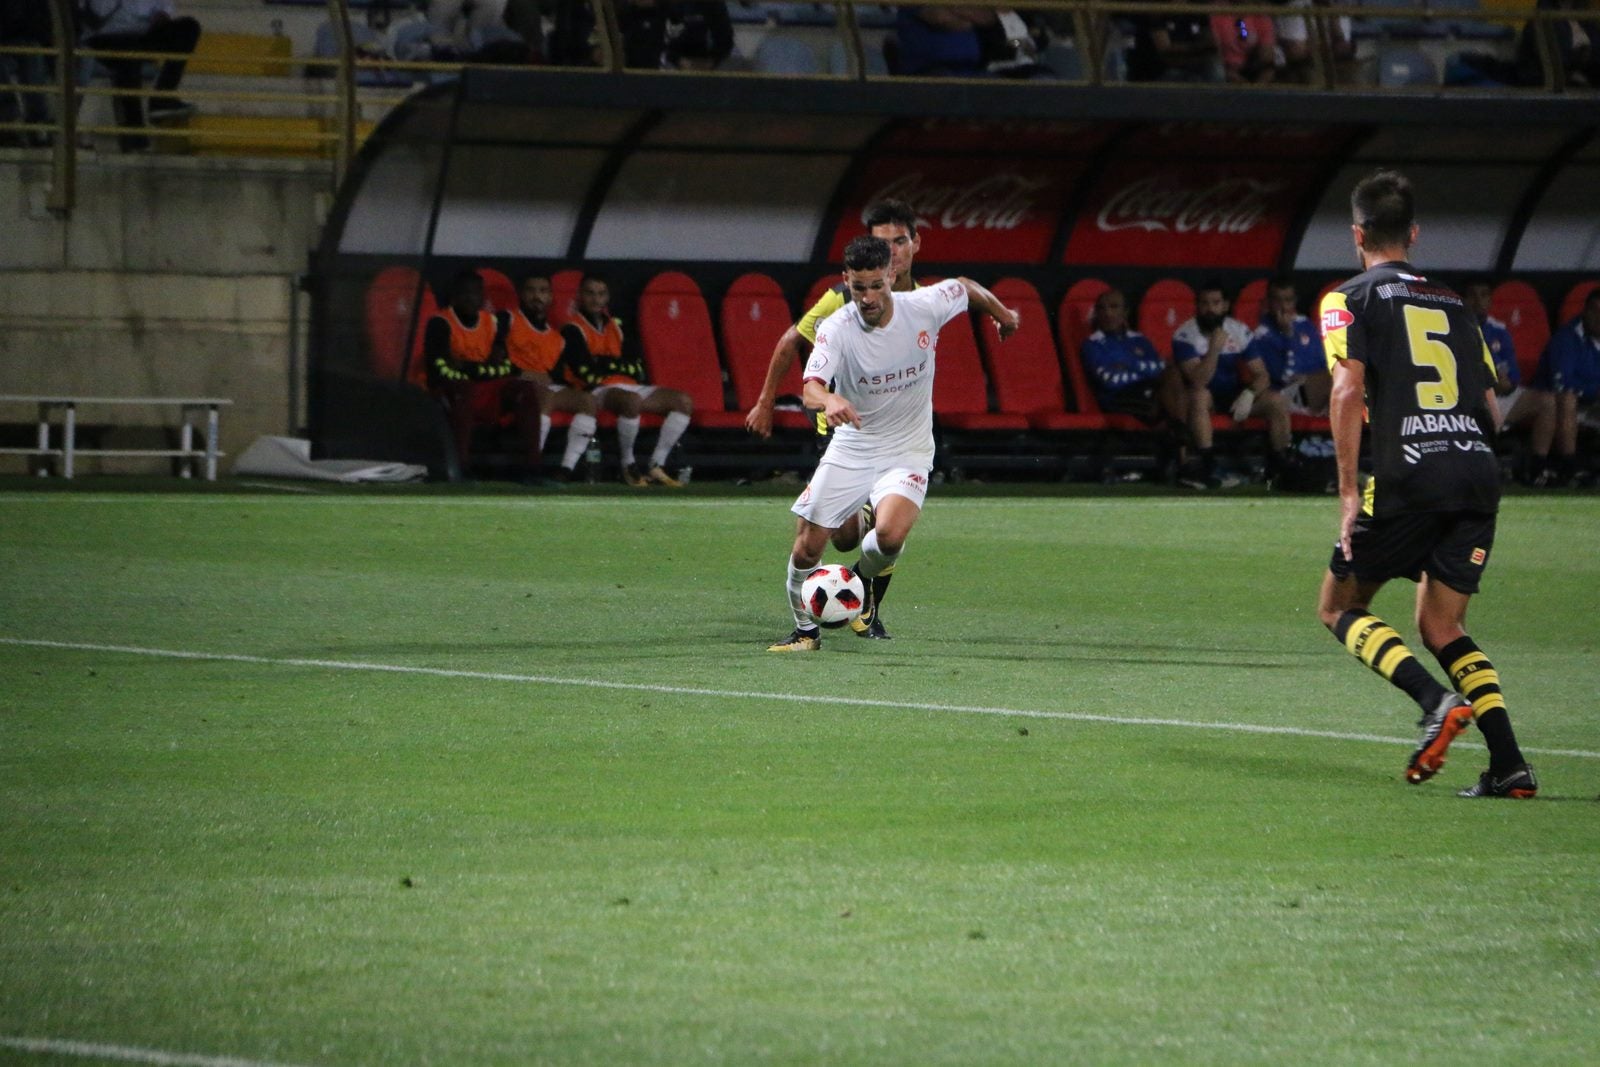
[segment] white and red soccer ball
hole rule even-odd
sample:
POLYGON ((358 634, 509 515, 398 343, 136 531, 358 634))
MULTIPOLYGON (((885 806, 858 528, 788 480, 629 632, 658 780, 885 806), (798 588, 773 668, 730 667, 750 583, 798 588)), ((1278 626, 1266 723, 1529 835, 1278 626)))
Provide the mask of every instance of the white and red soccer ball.
POLYGON ((838 565, 824 565, 813 569, 806 577, 802 586, 802 600, 807 611, 820 626, 831 629, 841 627, 858 617, 865 605, 865 588, 862 578, 850 568, 838 565))

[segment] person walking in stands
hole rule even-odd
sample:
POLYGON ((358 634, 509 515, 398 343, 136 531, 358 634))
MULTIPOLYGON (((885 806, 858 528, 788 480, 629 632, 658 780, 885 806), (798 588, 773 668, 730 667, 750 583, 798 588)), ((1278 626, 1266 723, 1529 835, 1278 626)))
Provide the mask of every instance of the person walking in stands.
MULTIPOLYGON (((84 0, 78 11, 84 31, 83 45, 99 51, 171 53, 186 56, 193 52, 201 36, 201 24, 193 17, 177 16, 173 0, 84 0)), ((125 153, 148 150, 151 139, 136 130, 146 127, 146 110, 142 90, 145 59, 108 57, 100 60, 111 72, 114 89, 134 92, 113 98, 118 125, 130 130, 119 135, 119 145, 125 153)), ((174 122, 192 113, 194 108, 175 95, 186 66, 186 59, 173 58, 161 63, 150 96, 148 111, 150 123, 174 122)))
POLYGON ((538 468, 540 457, 539 420, 539 389, 535 384, 514 375, 515 367, 508 358, 506 342, 510 318, 504 313, 497 315, 485 309, 484 282, 476 270, 464 269, 452 281, 449 305, 429 320, 425 329, 423 353, 430 389, 444 401, 455 438, 458 460, 464 474, 468 469, 472 431, 477 425, 499 426, 509 405, 526 445, 526 457, 530 472, 538 468))
POLYGON ((566 349, 563 361, 568 383, 590 390, 599 407, 616 415, 623 482, 638 488, 652 483, 681 489, 682 483, 667 472, 664 465, 670 452, 689 425, 693 407, 692 397, 678 390, 644 383, 645 371, 638 356, 624 356, 621 323, 609 311, 610 291, 605 279, 588 273, 579 285, 578 314, 561 329, 566 349), (663 423, 647 467, 641 472, 634 453, 643 413, 663 415, 663 423))
POLYGON ((541 456, 552 424, 551 412, 566 412, 572 415, 562 461, 555 474, 556 480, 569 481, 596 431, 596 403, 592 393, 552 379, 564 351, 565 341, 561 332, 549 324, 548 311, 552 298, 551 281, 543 275, 532 275, 525 279, 519 291, 519 306, 508 313, 506 344, 508 357, 523 379, 534 387, 540 409, 538 439, 541 456))
POLYGON ((1499 423, 1494 387, 1498 376, 1476 320, 1457 293, 1423 276, 1407 259, 1418 234, 1411 183, 1396 171, 1378 171, 1359 182, 1351 195, 1353 241, 1364 271, 1323 298, 1319 318, 1333 382, 1329 412, 1337 458, 1340 505, 1338 533, 1319 596, 1318 617, 1347 651, 1413 700, 1421 710, 1421 736, 1405 770, 1405 780, 1418 785, 1439 773, 1452 740, 1475 721, 1489 750, 1489 768, 1458 796, 1532 798, 1539 786, 1517 743, 1496 669, 1464 628, 1469 605, 1492 555, 1500 493, 1498 464, 1490 443, 1499 423), (1445 688, 1411 653, 1396 630, 1371 611, 1370 603, 1385 583, 1400 577, 1416 582, 1415 615, 1420 636, 1455 688, 1445 688), (1373 472, 1363 487, 1357 470, 1365 420, 1373 472))

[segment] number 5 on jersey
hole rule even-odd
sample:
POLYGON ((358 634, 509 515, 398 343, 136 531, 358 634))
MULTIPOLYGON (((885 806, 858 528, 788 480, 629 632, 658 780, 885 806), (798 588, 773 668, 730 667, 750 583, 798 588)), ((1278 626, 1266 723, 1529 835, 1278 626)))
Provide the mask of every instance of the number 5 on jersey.
POLYGON ((1417 403, 1422 410, 1448 410, 1456 407, 1460 397, 1455 354, 1440 338, 1450 332, 1449 318, 1444 310, 1423 308, 1408 304, 1403 309, 1412 362, 1415 366, 1431 368, 1440 378, 1437 382, 1419 382, 1416 386, 1417 403))

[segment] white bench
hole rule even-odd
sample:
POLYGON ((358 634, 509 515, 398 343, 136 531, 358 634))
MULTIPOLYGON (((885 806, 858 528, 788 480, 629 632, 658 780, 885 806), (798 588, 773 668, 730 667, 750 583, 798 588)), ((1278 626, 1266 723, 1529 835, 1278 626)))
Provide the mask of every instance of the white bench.
POLYGON ((220 409, 233 403, 230 399, 216 398, 45 396, 0 395, 0 402, 37 405, 37 444, 30 448, 0 448, 0 454, 35 456, 60 461, 60 471, 63 478, 73 479, 76 458, 80 456, 165 457, 182 460, 181 477, 192 477, 195 460, 204 460, 204 479, 214 482, 219 457, 218 438, 220 409), (76 442, 78 408, 93 406, 154 406, 179 408, 181 420, 179 449, 81 449, 76 442), (196 448, 194 440, 195 420, 201 416, 205 419, 204 448, 196 448), (59 443, 52 443, 52 413, 62 411, 59 443))

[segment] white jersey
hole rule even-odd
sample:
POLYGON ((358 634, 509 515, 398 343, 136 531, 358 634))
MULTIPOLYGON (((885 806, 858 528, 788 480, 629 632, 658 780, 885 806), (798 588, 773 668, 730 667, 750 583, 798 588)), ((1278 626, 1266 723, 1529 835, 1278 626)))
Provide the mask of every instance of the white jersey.
MULTIPOLYGON (((1174 359, 1181 362, 1187 359, 1202 358, 1208 354, 1209 336, 1201 331, 1195 318, 1191 318, 1180 325, 1172 336, 1174 359)), ((1242 354, 1248 347, 1252 338, 1252 331, 1240 321, 1229 316, 1223 320, 1224 346, 1221 356, 1242 354)))
POLYGON ((835 391, 853 405, 861 422, 860 430, 847 423, 836 428, 824 459, 845 466, 870 467, 891 459, 931 467, 934 453, 932 397, 937 340, 941 327, 968 309, 966 286, 956 279, 893 296, 893 314, 886 326, 867 327, 854 300, 819 324, 815 346, 804 371, 805 380, 833 381, 835 391))

